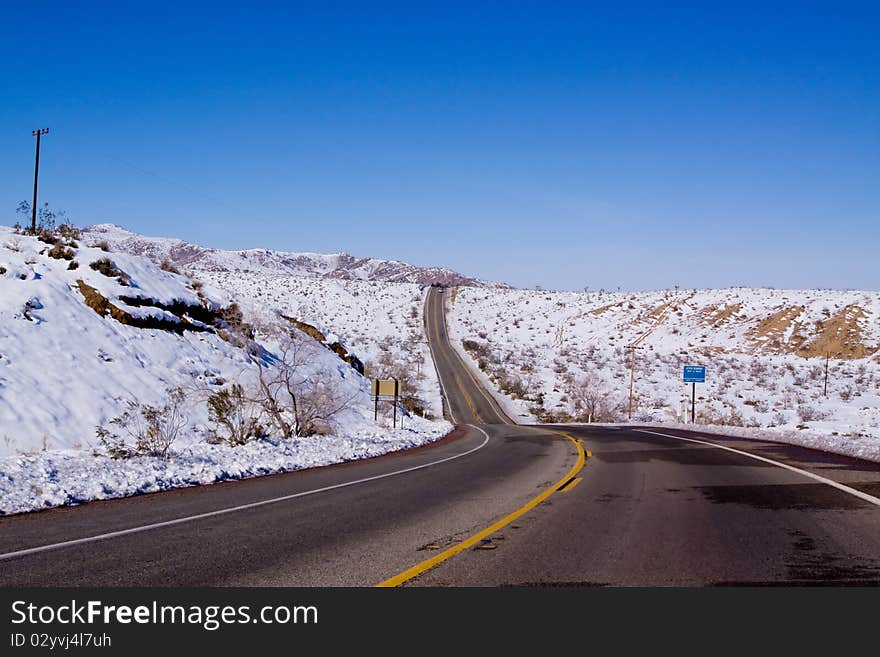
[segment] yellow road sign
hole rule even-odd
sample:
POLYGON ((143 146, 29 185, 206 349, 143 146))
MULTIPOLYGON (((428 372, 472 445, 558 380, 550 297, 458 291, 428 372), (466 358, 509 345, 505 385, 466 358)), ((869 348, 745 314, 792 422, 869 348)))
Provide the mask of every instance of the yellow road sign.
POLYGON ((399 383, 396 379, 386 380, 376 379, 372 381, 371 395, 376 396, 397 396, 399 393, 399 383))

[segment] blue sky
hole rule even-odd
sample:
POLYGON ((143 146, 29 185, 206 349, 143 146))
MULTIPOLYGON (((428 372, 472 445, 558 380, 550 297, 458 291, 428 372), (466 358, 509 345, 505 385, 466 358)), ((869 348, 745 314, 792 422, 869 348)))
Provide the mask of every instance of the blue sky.
POLYGON ((755 3, 613 4, 537 2, 469 3, 153 3, 134 8, 115 3, 0 2, 0 221, 12 224, 16 202, 31 196, 34 128, 47 127, 41 162, 41 198, 83 224, 111 221, 145 234, 174 236, 221 248, 267 247, 384 257, 446 267, 527 287, 633 289, 746 285, 880 289, 880 41, 880 10, 868 4, 755 3))

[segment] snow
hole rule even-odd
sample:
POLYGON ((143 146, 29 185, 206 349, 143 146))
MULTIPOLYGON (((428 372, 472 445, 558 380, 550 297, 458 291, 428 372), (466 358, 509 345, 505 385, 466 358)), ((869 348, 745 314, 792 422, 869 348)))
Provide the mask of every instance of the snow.
MULTIPOLYGON (((112 300, 120 294, 153 298, 162 303, 181 302, 198 305, 200 300, 185 278, 162 271, 145 259, 80 246, 76 251, 77 270, 68 270, 68 261, 53 259, 39 253, 48 246, 33 238, 15 235, 8 229, 0 228, 0 265, 8 269, 0 278, 0 431, 0 455, 39 449, 88 449, 93 442, 95 426, 117 415, 125 399, 136 399, 147 404, 159 404, 169 386, 192 386, 212 377, 233 378, 250 365, 246 354, 213 334, 185 332, 181 335, 133 327, 102 317, 85 304, 76 281, 81 280, 112 300), (132 279, 130 288, 90 268, 88 264, 107 256, 132 279), (29 300, 39 299, 39 307, 29 312, 29 321, 21 310, 29 300)), ((218 306, 225 300, 211 299, 218 306)), ((195 420, 208 420, 204 413, 195 420)))
POLYGON ((439 384, 423 329, 423 306, 426 290, 415 284, 325 279, 253 272, 218 272, 198 270, 196 276, 215 287, 224 289, 236 297, 251 316, 269 319, 276 309, 284 309, 285 314, 316 327, 327 337, 328 343, 340 339, 343 345, 368 365, 379 360, 384 351, 389 351, 408 364, 409 369, 423 377, 419 380, 417 394, 427 403, 427 407, 433 417, 442 417, 442 403, 439 384))
POLYGON ((342 436, 260 440, 236 447, 222 445, 194 444, 176 451, 172 458, 140 457, 117 461, 104 456, 91 456, 74 450, 38 452, 0 460, 0 515, 97 500, 113 498, 291 471, 360 459, 418 446, 443 437, 450 427, 444 422, 429 423, 414 417, 405 421, 413 427, 393 429, 353 431, 342 436))
POLYGON ((702 428, 711 427, 738 435, 749 433, 877 460, 880 437, 880 293, 869 291, 735 289, 624 293, 478 289, 461 287, 449 307, 449 333, 456 347, 473 366, 475 358, 461 347, 465 339, 486 345, 490 353, 491 384, 512 417, 525 421, 565 421, 577 416, 572 391, 580 381, 601 393, 604 419, 625 422, 630 379, 630 344, 642 337, 636 352, 635 381, 636 403, 632 421, 670 425, 688 420, 691 386, 682 382, 683 365, 706 365, 707 384, 697 384, 697 418, 702 428), (499 372, 524 384, 525 399, 499 390, 499 372), (831 352, 827 398, 824 393, 825 346, 831 352), (838 332, 831 320, 842 317, 852 319, 838 332), (787 313, 785 321, 778 321, 780 313, 787 313))
MULTIPOLYGON (((342 342, 368 356, 377 352, 376 344, 390 335, 404 334, 422 340, 420 287, 406 284, 371 287, 369 282, 312 279, 302 285, 295 276, 276 281, 264 274, 237 275, 236 281, 206 280, 199 288, 189 277, 165 271, 143 256, 86 246, 94 241, 82 238, 74 249, 78 268, 69 270, 69 261, 47 257, 48 244, 0 226, 0 501, 0 514, 308 467, 370 456, 436 441, 452 427, 446 421, 407 417, 405 430, 391 430, 385 417, 374 423, 368 381, 328 349, 312 341, 314 371, 333 378, 343 396, 354 401, 334 419, 330 435, 282 440, 276 435, 235 448, 206 442, 209 421, 205 398, 229 383, 254 381, 257 368, 243 348, 222 338, 219 331, 172 331, 128 325, 101 315, 87 305, 78 281, 98 291, 107 300, 136 318, 159 317, 180 322, 172 312, 155 306, 179 303, 218 310, 237 300, 248 322, 258 324, 295 312, 330 329, 342 342), (170 388, 186 389, 186 427, 167 459, 148 456, 115 460, 103 454, 95 430, 124 411, 129 401, 162 406, 170 388), (128 287, 88 266, 105 257, 131 278, 128 287), (119 296, 148 298, 153 305, 128 305, 119 296), (256 291, 284 289, 265 303, 256 291)), ((419 385, 432 410, 440 407, 429 352, 419 385)), ((277 347, 270 337, 258 331, 257 338, 270 352, 277 347)))

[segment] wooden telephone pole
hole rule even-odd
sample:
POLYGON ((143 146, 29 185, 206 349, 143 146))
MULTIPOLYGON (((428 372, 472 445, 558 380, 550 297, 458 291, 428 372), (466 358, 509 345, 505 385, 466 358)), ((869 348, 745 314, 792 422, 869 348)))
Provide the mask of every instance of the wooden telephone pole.
POLYGON ((640 342, 641 338, 627 347, 631 350, 631 361, 629 394, 628 417, 631 420, 633 411, 634 385, 635 355, 635 350, 644 347, 637 346, 636 342, 640 342))
POLYGON ((35 234, 36 232, 36 227, 38 188, 38 180, 39 166, 40 150, 41 136, 49 132, 49 128, 45 128, 32 131, 32 135, 36 137, 35 171, 34 176, 33 200, 32 211, 32 221, 31 232, 35 234))
POLYGON ((828 393, 827 395, 828 379, 828 371, 830 355, 830 352, 826 352, 825 370, 824 375, 824 395, 827 399, 828 393))
MULTIPOLYGON (((628 416, 631 420, 633 411, 634 385, 635 355, 635 349, 644 348, 643 346, 639 346, 656 328, 662 324, 666 317, 670 314, 671 310, 676 304, 670 301, 666 306, 666 310, 656 319, 654 324, 637 337, 631 344, 627 346, 631 351, 631 363, 630 378, 629 397, 628 416)), ((618 293, 621 288, 618 287, 618 293)))
POLYGON ((631 420, 632 416, 633 404, 634 376, 635 358, 635 346, 630 344, 631 356, 631 371, 629 391, 628 418, 631 420))

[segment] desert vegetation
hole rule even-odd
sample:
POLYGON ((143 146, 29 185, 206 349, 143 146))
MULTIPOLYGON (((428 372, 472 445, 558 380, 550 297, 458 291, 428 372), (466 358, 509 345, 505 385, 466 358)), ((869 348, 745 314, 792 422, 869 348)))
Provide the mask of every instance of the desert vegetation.
POLYGON ((450 312, 450 331, 464 352, 516 406, 540 421, 626 421, 629 417, 629 383, 631 367, 635 378, 632 420, 646 422, 689 421, 691 388, 681 382, 684 365, 706 365, 708 382, 696 386, 696 421, 702 424, 794 430, 813 429, 849 435, 880 435, 880 332, 875 321, 880 314, 880 294, 863 292, 797 291, 742 289, 637 293, 512 291, 463 288, 450 312), (642 337, 634 359, 628 345, 642 337), (827 395, 825 389, 826 359, 828 370, 827 395))

